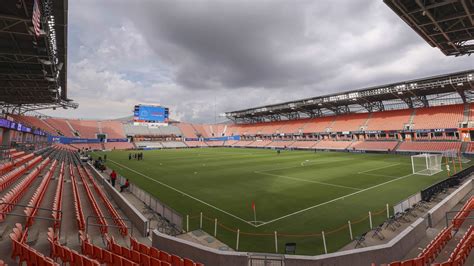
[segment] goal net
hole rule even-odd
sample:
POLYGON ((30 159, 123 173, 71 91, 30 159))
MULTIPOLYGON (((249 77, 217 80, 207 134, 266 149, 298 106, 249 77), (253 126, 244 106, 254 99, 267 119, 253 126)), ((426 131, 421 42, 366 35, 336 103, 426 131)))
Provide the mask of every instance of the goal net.
POLYGON ((415 155, 411 156, 413 174, 424 175, 433 175, 442 171, 441 165, 442 163, 442 155, 440 154, 430 154, 427 153, 423 154, 415 155))
POLYGON ((453 162, 459 163, 460 162, 464 164, 470 162, 470 159, 466 157, 460 152, 457 150, 448 150, 442 153, 444 158, 445 156, 447 163, 448 161, 452 163, 453 162))

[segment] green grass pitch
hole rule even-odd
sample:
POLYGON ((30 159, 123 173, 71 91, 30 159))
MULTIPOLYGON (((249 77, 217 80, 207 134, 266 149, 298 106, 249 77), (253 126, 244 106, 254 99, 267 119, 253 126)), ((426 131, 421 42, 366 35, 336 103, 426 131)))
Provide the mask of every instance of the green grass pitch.
POLYGON ((320 254, 324 252, 321 232, 325 231, 327 246, 329 252, 338 250, 350 241, 348 225, 350 219, 353 223, 352 229, 354 237, 369 230, 368 211, 374 212, 373 225, 379 225, 386 217, 385 206, 389 203, 391 213, 393 205, 426 187, 447 177, 445 172, 432 176, 412 175, 410 156, 382 154, 363 154, 340 152, 283 151, 278 155, 275 150, 226 148, 196 148, 194 149, 179 149, 143 151, 145 157, 143 161, 128 160, 129 151, 115 151, 107 152, 108 159, 107 166, 115 170, 183 215, 183 227, 186 228, 186 215, 190 215, 190 230, 197 229, 199 225, 199 213, 203 212, 204 216, 203 229, 210 234, 214 234, 214 218, 218 219, 217 237, 235 250, 236 243, 236 230, 241 229, 239 251, 268 252, 275 252, 275 230, 278 237, 278 252, 284 252, 284 244, 288 242, 296 242, 298 254, 320 254), (257 222, 254 222, 252 202, 256 205, 257 222))

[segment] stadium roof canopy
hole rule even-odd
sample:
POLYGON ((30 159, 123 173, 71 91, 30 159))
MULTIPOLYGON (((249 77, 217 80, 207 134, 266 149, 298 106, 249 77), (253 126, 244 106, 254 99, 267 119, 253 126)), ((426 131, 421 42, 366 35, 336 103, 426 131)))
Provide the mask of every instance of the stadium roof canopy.
POLYGON ((0 108, 11 112, 15 110, 21 112, 31 110, 60 107, 69 107, 76 108, 77 105, 67 98, 67 12, 68 1, 39 0, 40 19, 41 27, 34 27, 32 20, 33 16, 34 0, 9 0, 0 2, 0 108))
POLYGON ((471 70, 412 80, 344 92, 270 105, 225 113, 225 116, 237 123, 250 123, 270 121, 290 120, 295 119, 358 112, 369 112, 409 108, 427 107, 437 105, 472 102, 474 98, 474 69, 471 70))
POLYGON ((427 42, 433 47, 437 47, 446 55, 452 55, 456 56, 465 55, 469 55, 474 52, 474 4, 473 0, 384 0, 385 3, 417 33, 427 42))

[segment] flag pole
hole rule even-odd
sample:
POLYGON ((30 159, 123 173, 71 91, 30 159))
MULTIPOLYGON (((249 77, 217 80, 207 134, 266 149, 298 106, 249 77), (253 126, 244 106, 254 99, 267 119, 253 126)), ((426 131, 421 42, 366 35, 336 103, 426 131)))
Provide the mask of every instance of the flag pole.
POLYGON ((257 222, 256 217, 256 207, 255 202, 252 202, 252 207, 254 214, 254 220, 255 226, 257 222))
POLYGON ((256 224, 257 223, 256 216, 256 209, 254 206, 254 223, 256 224))

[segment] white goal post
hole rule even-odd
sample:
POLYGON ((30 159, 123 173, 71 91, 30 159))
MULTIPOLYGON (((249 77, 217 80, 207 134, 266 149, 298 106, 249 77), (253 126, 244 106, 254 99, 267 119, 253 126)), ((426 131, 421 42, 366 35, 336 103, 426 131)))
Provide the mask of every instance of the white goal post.
POLYGON ((413 174, 424 175, 428 175, 430 176, 438 173, 442 171, 442 166, 441 168, 442 160, 442 154, 433 154, 423 153, 425 154, 420 154, 411 156, 412 168, 413 174))

